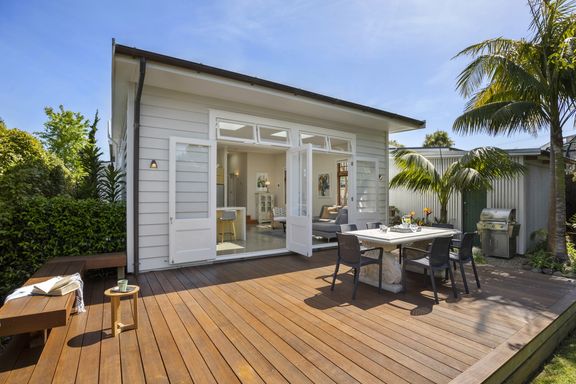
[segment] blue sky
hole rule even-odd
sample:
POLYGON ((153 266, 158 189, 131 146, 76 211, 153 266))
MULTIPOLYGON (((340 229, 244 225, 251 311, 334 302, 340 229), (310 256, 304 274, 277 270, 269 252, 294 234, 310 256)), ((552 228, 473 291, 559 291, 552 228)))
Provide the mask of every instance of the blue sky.
MULTIPOLYGON (((255 76, 425 120, 428 128, 424 131, 393 135, 395 139, 408 146, 420 146, 425 134, 439 129, 448 130, 459 148, 468 149, 484 145, 493 145, 505 148, 536 147, 548 141, 546 130, 537 138, 527 135, 490 137, 482 136, 460 136, 451 131, 452 121, 462 112, 465 101, 455 92, 455 78, 467 61, 451 59, 458 51, 471 44, 492 37, 502 36, 517 38, 528 35, 528 9, 524 0, 371 0, 361 1, 295 0, 129 1, 36 1, 0 0, 0 115, 8 125, 32 132, 41 130, 46 119, 42 108, 61 104, 90 118, 98 108, 102 119, 98 138, 101 146, 106 149, 106 123, 110 116, 111 39, 116 37, 117 42, 255 76)), ((570 127, 565 129, 565 134, 573 133, 570 127)))

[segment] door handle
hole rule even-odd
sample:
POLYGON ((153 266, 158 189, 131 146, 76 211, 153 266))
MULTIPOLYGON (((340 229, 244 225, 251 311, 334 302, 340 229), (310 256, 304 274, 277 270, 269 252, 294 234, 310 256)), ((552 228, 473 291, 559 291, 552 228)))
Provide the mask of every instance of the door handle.
POLYGON ((170 224, 173 224, 174 220, 174 218, 172 217, 170 217, 170 224))

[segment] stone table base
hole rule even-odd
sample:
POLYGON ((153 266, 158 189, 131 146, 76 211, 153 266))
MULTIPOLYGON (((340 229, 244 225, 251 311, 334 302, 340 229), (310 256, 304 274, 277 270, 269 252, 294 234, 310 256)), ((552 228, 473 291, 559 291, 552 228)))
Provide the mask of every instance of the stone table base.
MULTIPOLYGON (((363 241, 362 245, 368 248, 381 247, 384 249, 382 271, 382 289, 395 293, 402 292, 402 272, 400 264, 398 262, 398 253, 392 253, 392 251, 396 250, 396 246, 384 246, 374 243, 363 241)), ((359 279, 362 282, 373 286, 378 287, 379 277, 378 278, 379 268, 378 264, 372 264, 361 268, 359 279)), ((378 251, 368 252, 364 256, 376 258, 378 257, 378 251)))

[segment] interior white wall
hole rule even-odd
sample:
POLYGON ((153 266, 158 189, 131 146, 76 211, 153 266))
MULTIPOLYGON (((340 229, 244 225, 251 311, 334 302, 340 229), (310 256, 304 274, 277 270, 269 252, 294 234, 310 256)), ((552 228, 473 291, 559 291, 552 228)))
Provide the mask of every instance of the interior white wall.
POLYGON ((313 187, 312 210, 313 216, 319 216, 322 205, 335 205, 337 202, 337 161, 346 158, 346 155, 338 155, 318 153, 314 153, 313 158, 313 187), (330 194, 326 197, 320 196, 318 188, 318 178, 320 174, 325 174, 329 174, 330 190, 330 194))
MULTIPOLYGON (((256 200, 257 184, 256 173, 267 173, 270 184, 270 192, 275 193, 275 200, 277 197, 273 187, 279 183, 283 183, 283 175, 279 172, 277 170, 274 154, 247 153, 247 213, 253 218, 257 218, 256 207, 256 200)), ((273 205, 277 205, 276 199, 273 205)))
MULTIPOLYGON (((240 206, 246 206, 246 201, 247 199, 246 194, 247 176, 246 153, 233 152, 228 154, 228 158, 227 173, 229 174, 224 176, 229 180, 230 176, 236 173, 238 174, 237 186, 236 203, 233 205, 240 206)), ((230 195, 231 191, 230 189, 226 192, 229 194, 228 198, 229 204, 227 205, 231 206, 230 201, 230 195)))

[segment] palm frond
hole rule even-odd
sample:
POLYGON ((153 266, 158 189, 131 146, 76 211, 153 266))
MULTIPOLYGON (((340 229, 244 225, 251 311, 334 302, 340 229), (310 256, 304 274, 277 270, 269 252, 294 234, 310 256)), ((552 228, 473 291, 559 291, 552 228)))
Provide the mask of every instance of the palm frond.
POLYGON ((480 147, 472 150, 462 157, 460 161, 462 168, 472 168, 488 180, 492 181, 498 179, 509 179, 517 176, 525 172, 525 167, 521 164, 513 160, 507 152, 501 149, 494 147, 480 147))
POLYGON ((433 164, 425 157, 420 154, 406 150, 397 150, 394 154, 394 159, 396 166, 401 170, 398 174, 394 176, 390 182, 390 188, 406 187, 411 190, 423 192, 429 190, 439 183, 440 177, 433 164))
MULTIPOLYGON (((486 81, 499 84, 500 90, 514 90, 519 94, 525 93, 540 94, 546 89, 539 79, 535 74, 532 61, 523 62, 516 60, 517 52, 505 52, 501 54, 482 55, 477 57, 469 64, 464 69, 458 76, 456 87, 462 96, 467 97, 471 95, 486 81)), ((521 46, 525 50, 529 48, 521 46)))
POLYGON ((460 133, 478 133, 483 132, 493 136, 504 133, 511 135, 518 132, 527 131, 534 133, 546 126, 547 120, 539 104, 525 101, 504 101, 500 102, 495 102, 480 106, 467 111, 455 119, 453 126, 453 130, 460 133))
POLYGON ((458 191, 471 190, 491 189, 493 181, 500 179, 511 179, 525 172, 525 167, 511 158, 508 153, 498 148, 492 147, 482 147, 471 150, 459 160, 453 170, 449 175, 449 181, 458 191))
POLYGON ((474 44, 464 49, 454 56, 453 59, 463 56, 475 56, 487 54, 491 54, 500 53, 513 50, 517 44, 517 40, 509 39, 500 37, 492 39, 486 40, 476 44, 474 44))

